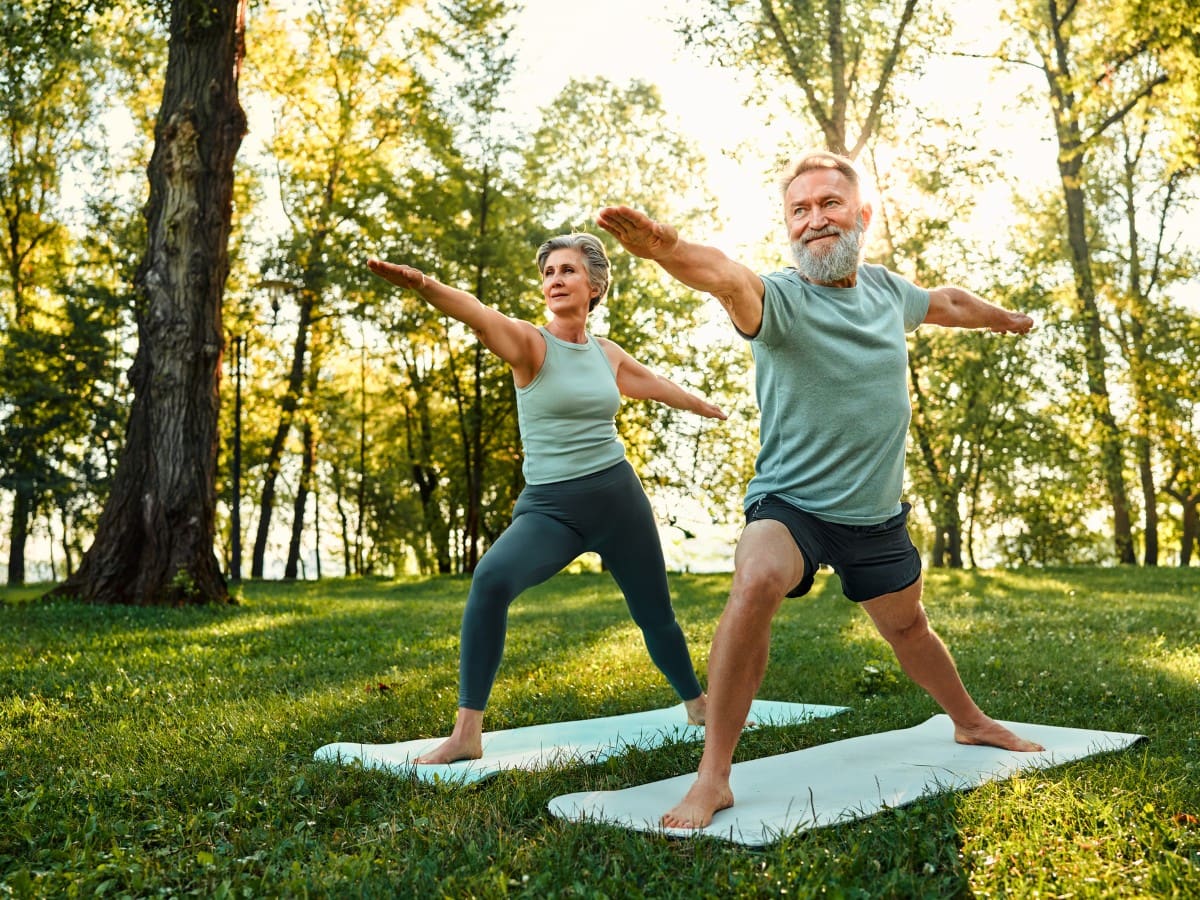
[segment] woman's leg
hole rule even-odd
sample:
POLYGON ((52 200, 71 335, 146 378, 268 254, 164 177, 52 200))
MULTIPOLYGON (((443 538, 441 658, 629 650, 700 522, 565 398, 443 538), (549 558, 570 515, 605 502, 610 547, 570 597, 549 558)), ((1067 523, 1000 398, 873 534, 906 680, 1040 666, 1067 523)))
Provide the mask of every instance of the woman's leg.
POLYGON ((688 704, 689 718, 699 723, 703 721, 704 699, 684 635, 673 610, 660 538, 652 508, 636 475, 630 466, 626 476, 609 489, 613 492, 605 505, 606 520, 604 534, 596 548, 624 594, 632 618, 641 630, 650 657, 680 697, 688 704))
POLYGON ((562 569, 582 551, 581 538, 571 528, 541 513, 530 512, 517 515, 512 524, 485 553, 475 571, 461 625, 459 672, 459 708, 453 732, 444 743, 416 759, 417 763, 443 763, 482 756, 482 726, 483 714, 502 658, 506 635, 508 607, 522 591, 544 581, 562 569))

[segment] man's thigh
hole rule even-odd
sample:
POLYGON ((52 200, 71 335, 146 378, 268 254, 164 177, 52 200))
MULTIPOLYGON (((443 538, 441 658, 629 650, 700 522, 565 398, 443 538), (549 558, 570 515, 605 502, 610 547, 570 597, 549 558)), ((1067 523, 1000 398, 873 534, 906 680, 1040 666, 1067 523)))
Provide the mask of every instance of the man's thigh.
POLYGON ((788 528, 781 522, 769 519, 760 519, 748 523, 740 536, 735 553, 734 590, 742 589, 781 600, 787 593, 804 579, 805 571, 804 558, 788 528))
POLYGON ((870 599, 859 604, 869 615, 879 631, 885 638, 903 632, 924 619, 924 610, 921 602, 923 579, 919 577, 916 582, 898 591, 870 599))

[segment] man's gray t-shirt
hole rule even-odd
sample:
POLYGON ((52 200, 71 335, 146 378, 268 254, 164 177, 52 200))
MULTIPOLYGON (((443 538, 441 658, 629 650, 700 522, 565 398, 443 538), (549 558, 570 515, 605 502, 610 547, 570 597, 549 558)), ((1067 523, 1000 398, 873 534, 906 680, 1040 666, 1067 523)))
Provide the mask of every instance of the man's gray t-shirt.
POLYGON ((913 330, 926 318, 930 293, 880 266, 860 265, 854 288, 835 288, 811 284, 792 269, 761 276, 765 287, 762 327, 750 340, 756 367, 756 392, 761 411, 760 448, 755 474, 747 488, 745 508, 767 493, 778 494, 803 510, 828 521, 854 525, 878 524, 900 513, 907 431, 911 416, 908 386, 906 333, 913 330))

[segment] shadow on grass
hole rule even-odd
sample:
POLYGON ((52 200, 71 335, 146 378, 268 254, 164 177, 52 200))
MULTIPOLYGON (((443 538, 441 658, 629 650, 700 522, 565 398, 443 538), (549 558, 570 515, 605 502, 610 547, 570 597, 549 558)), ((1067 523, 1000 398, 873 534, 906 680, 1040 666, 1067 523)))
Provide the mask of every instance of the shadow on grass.
MULTIPOLYGON (((551 820, 545 803, 558 794, 618 788, 694 771, 701 745, 678 742, 652 752, 633 751, 595 766, 503 775, 474 788, 446 788, 312 761, 315 747, 334 739, 387 740, 442 733, 453 715, 458 626, 467 579, 245 585, 242 606, 209 610, 150 610, 19 604, 0 607, 0 652, 12 663, 0 671, 0 868, 18 895, 197 894, 364 896, 424 895, 743 896, 826 893, 850 896, 1100 894, 1104 885, 1140 885, 1147 896, 1200 885, 1191 858, 1200 842, 1184 817, 1198 805, 1194 716, 1198 577, 1151 573, 1135 584, 1124 573, 1088 572, 928 573, 926 595, 932 621, 951 646, 970 689, 988 710, 1009 718, 1149 733, 1150 743, 1136 753, 1097 758, 963 794, 932 798, 849 825, 789 837, 757 853, 710 840, 672 841, 551 820)), ((518 600, 489 728, 662 706, 675 700, 648 659, 611 578, 596 574, 553 581, 518 600)), ((910 726, 936 710, 903 676, 894 684, 861 679, 864 666, 891 653, 830 578, 810 598, 786 602, 777 619, 763 697, 849 705, 842 717, 746 733, 738 758, 764 756, 859 733, 910 726)), ((675 576, 676 607, 700 669, 728 588, 728 576, 675 576)))

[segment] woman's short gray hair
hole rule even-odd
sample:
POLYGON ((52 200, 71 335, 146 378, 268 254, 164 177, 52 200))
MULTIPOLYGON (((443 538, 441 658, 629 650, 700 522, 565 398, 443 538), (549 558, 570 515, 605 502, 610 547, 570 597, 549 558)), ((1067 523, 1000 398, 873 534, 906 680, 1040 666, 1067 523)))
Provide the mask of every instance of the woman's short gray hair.
POLYGON ((572 233, 553 237, 543 243, 537 251, 536 262, 539 273, 544 273, 546 262, 551 252, 561 249, 579 249, 582 253, 590 287, 598 288, 599 294, 590 303, 589 312, 604 298, 610 284, 610 264, 603 244, 597 237, 588 233, 572 233))

